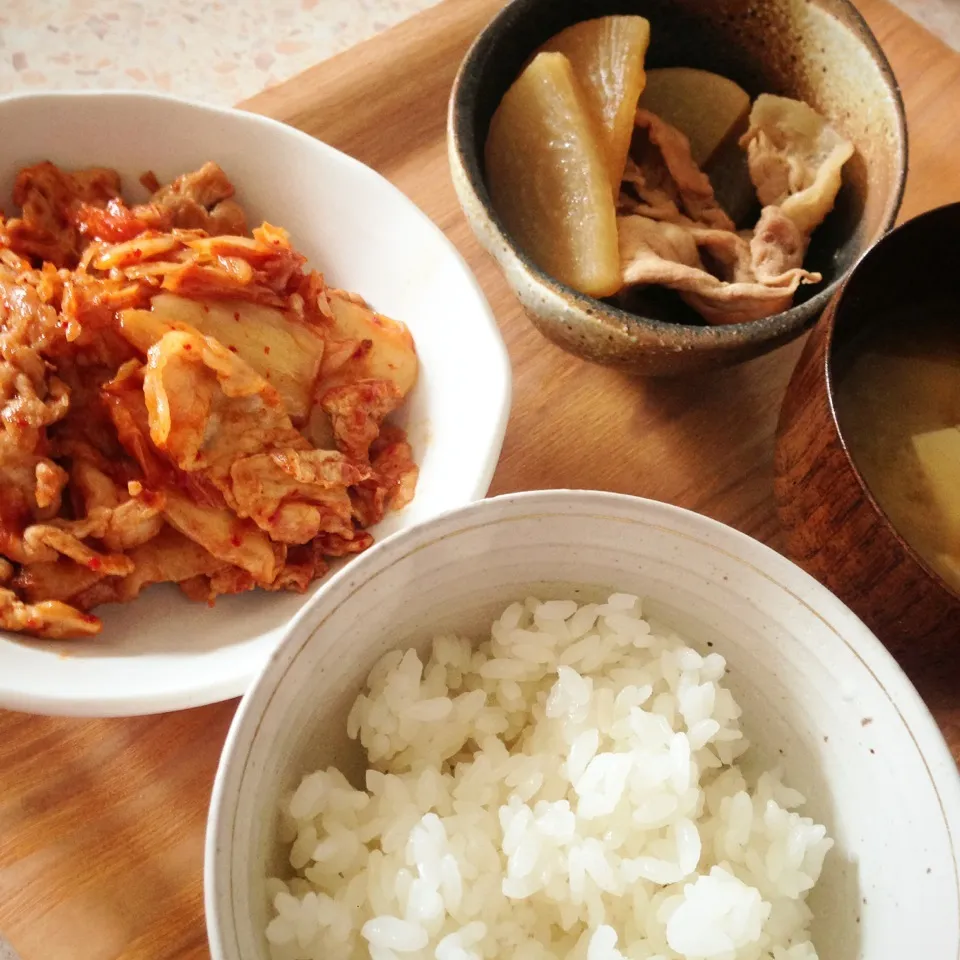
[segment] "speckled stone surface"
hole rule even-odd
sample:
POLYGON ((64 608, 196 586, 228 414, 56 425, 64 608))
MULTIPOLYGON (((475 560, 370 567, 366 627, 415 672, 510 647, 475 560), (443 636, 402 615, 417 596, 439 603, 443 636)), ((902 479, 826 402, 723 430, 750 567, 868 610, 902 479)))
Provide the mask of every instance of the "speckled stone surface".
POLYGON ((0 960, 20 960, 19 956, 14 950, 11 944, 0 933, 0 960))
POLYGON ((430 6, 436 0, 0 0, 0 93, 84 88, 158 90, 218 104, 231 104, 294 75, 312 65, 430 6))
POLYGON ((897 6, 906 13, 921 23, 934 34, 956 49, 960 51, 960 0, 894 0, 897 6))
MULTIPOLYGON (((160 90, 219 104, 232 104, 286 78, 432 5, 437 0, 0 0, 0 93, 81 88, 160 90)), ((899 6, 960 50, 960 0, 895 0, 899 6)))

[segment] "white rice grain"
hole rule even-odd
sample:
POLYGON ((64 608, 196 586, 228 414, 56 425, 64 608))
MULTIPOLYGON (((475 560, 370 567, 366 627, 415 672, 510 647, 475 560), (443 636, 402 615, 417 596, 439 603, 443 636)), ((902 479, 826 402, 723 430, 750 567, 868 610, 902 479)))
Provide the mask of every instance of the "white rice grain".
POLYGON ((388 652, 374 667, 347 720, 347 733, 364 747, 369 763, 361 791, 334 768, 307 774, 282 804, 280 830, 293 875, 266 881, 271 914, 265 932, 272 960, 354 960, 486 960, 503 955, 518 960, 818 960, 807 931, 812 918, 805 902, 832 844, 824 827, 801 814, 804 796, 782 784, 779 771, 767 771, 750 783, 735 762, 748 746, 739 725, 741 710, 723 683, 726 661, 716 652, 702 653, 644 620, 638 598, 616 593, 599 605, 529 598, 506 608, 479 645, 457 636, 437 636, 423 661, 414 650, 388 652))

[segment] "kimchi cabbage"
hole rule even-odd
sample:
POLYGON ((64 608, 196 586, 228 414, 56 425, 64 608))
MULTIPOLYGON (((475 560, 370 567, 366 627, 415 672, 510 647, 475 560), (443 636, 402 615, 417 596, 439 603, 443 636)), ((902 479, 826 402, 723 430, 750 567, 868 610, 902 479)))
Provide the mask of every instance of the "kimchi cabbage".
POLYGON ((413 498, 418 472, 404 431, 389 421, 417 380, 417 356, 407 327, 374 311, 358 294, 330 288, 278 227, 265 222, 251 231, 225 171, 212 162, 165 185, 146 173, 147 202, 131 205, 124 199, 118 174, 103 168, 69 172, 44 162, 19 171, 12 196, 18 212, 0 220, 0 628, 50 639, 98 634, 102 622, 91 611, 103 603, 132 601, 150 583, 174 582, 194 601, 255 589, 301 591, 327 571, 330 559, 359 553, 372 543, 368 528, 413 498))

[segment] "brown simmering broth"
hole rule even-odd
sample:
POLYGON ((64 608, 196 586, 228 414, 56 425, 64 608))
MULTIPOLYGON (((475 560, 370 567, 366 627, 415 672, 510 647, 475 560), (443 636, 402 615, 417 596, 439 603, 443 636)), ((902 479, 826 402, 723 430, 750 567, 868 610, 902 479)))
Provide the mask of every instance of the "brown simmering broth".
POLYGON ((835 399, 838 424, 852 458, 875 499, 905 541, 960 595, 960 317, 956 300, 919 304, 907 315, 902 307, 885 316, 875 316, 868 331, 859 336, 838 368, 835 399))

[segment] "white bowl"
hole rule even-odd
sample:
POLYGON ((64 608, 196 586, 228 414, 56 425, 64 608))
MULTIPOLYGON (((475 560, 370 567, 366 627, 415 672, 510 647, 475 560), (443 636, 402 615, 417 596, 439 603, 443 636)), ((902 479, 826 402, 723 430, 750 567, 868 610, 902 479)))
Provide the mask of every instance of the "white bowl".
POLYGON ((730 685, 744 709, 744 727, 760 760, 785 767, 785 780, 810 798, 806 809, 837 839, 811 902, 822 960, 933 958, 951 960, 960 954, 960 894, 955 836, 960 835, 960 784, 954 762, 930 714, 895 662, 859 620, 825 588, 767 547, 719 523, 669 505, 612 494, 561 491, 512 495, 479 502, 387 540, 367 553, 303 611, 238 711, 220 763, 208 823, 205 876, 208 931, 214 960, 265 960, 268 956, 263 931, 267 921, 266 874, 285 867, 276 837, 278 799, 305 772, 331 763, 357 769, 360 749, 345 736, 345 717, 370 668, 387 649, 426 640, 438 632, 486 626, 505 604, 530 594, 571 597, 574 583, 587 591, 618 589, 648 597, 644 609, 702 645, 712 642, 730 663, 730 685))
MULTIPOLYGON (((294 243, 332 284, 359 292, 379 310, 409 324, 421 362, 420 378, 403 411, 421 473, 415 500, 371 531, 378 538, 485 495, 501 448, 510 402, 510 363, 490 309, 467 265, 438 228, 410 201, 378 174, 334 149, 290 127, 253 114, 138 93, 46 94, 0 99, 0 203, 7 210, 14 175, 24 165, 46 159, 68 168, 102 164, 119 170, 129 195, 137 198, 138 175, 152 169, 162 181, 214 159, 225 168, 253 222, 265 219, 289 229, 294 243)), ((173 586, 151 588, 132 604, 99 608, 105 624, 101 635, 88 641, 40 642, 0 633, 0 707, 80 716, 141 714, 189 707, 241 695, 306 599, 296 594, 255 593, 219 600, 213 610, 190 602, 173 586)))

